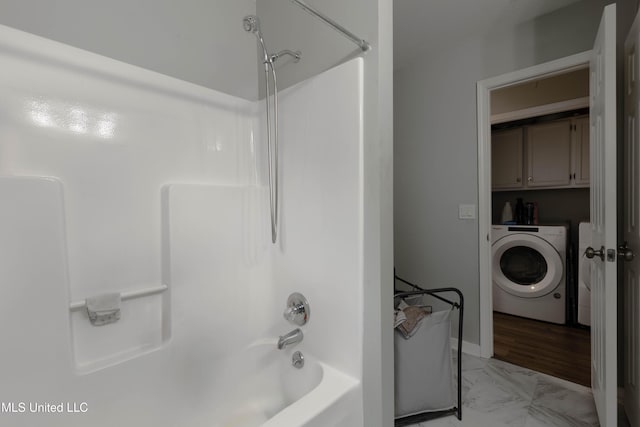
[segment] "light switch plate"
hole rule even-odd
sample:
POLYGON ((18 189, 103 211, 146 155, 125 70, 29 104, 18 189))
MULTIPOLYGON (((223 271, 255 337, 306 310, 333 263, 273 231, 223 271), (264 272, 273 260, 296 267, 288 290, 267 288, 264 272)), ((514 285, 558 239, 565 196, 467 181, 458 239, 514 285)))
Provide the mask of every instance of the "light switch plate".
POLYGON ((475 219, 476 217, 476 205, 472 204, 460 204, 459 207, 459 219, 475 219))

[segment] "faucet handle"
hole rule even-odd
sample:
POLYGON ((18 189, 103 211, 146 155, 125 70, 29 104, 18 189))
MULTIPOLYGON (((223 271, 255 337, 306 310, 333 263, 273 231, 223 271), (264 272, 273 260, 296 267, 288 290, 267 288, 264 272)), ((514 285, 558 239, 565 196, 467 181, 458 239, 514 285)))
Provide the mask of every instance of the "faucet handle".
POLYGON ((293 324, 301 326, 307 323, 310 315, 310 310, 308 302, 302 294, 296 292, 291 294, 288 298, 287 303, 287 307, 283 314, 284 318, 293 324))

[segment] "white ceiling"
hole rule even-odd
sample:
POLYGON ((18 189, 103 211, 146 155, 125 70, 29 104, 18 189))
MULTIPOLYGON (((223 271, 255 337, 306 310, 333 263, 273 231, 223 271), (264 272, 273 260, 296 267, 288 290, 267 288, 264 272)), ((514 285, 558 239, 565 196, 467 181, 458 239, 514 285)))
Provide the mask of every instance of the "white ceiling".
POLYGON ((499 25, 506 26, 519 24, 581 0, 394 0, 394 64, 396 69, 405 65, 418 53, 423 53, 482 32, 499 25))

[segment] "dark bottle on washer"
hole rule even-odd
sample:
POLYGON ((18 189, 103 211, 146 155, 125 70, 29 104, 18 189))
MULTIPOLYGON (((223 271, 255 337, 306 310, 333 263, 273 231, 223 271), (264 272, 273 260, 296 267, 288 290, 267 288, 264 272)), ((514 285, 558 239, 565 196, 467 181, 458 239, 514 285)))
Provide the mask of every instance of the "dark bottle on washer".
POLYGON ((517 224, 524 224, 525 222, 525 209, 522 198, 517 198, 517 200, 515 208, 515 219, 517 224))
POLYGON ((532 202, 527 202, 526 204, 526 208, 525 223, 528 225, 533 225, 534 223, 534 203, 532 202))

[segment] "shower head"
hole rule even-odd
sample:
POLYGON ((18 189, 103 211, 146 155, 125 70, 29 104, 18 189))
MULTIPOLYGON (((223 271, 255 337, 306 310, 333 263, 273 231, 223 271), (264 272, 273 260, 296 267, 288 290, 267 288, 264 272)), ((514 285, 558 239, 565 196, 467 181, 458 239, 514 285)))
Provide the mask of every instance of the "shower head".
POLYGON ((260 25, 257 16, 253 15, 248 15, 243 18, 243 27, 245 31, 250 32, 256 33, 260 33, 260 25))
POLYGON ((243 27, 245 31, 255 34, 259 42, 262 49, 263 55, 263 62, 266 67, 266 64, 270 63, 270 59, 267 48, 261 33, 259 20, 257 16, 253 15, 248 15, 243 18, 243 27))

